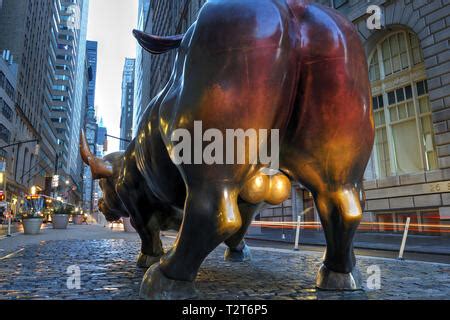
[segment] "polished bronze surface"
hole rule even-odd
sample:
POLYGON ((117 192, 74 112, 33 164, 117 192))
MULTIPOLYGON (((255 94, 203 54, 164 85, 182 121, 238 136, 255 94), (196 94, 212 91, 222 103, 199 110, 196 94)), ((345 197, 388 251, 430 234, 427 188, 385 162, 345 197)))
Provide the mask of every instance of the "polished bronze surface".
POLYGON ((278 205, 282 203, 288 199, 290 195, 291 191, 291 183, 288 177, 283 174, 277 174, 270 177, 269 182, 269 189, 267 194, 265 198, 265 202, 272 205, 278 205))
MULTIPOLYGON (((140 290, 144 297, 165 299, 179 296, 175 288, 192 288, 185 283, 193 281, 203 260, 221 243, 225 242, 233 253, 242 251, 241 258, 249 257, 243 238, 253 216, 263 206, 262 199, 272 203, 285 201, 290 189, 290 180, 300 183, 311 191, 325 232, 327 247, 323 266, 317 280, 317 287, 324 289, 356 289, 353 238, 362 215, 360 197, 363 174, 373 146, 374 128, 366 58, 357 32, 352 24, 336 11, 304 0, 210 0, 204 5, 197 20, 183 36, 157 37, 134 31, 138 41, 147 51, 159 54, 179 46, 172 76, 163 90, 152 101, 144 114, 135 139, 120 160, 113 165, 114 175, 101 174, 106 209, 127 212, 136 226, 143 242, 143 252, 155 257, 162 254, 158 233, 164 227, 181 227, 173 248, 162 256, 160 263, 147 271, 140 290), (268 166, 259 163, 231 164, 214 164, 196 163, 195 158, 176 166, 172 161, 177 144, 170 139, 180 128, 195 137, 195 121, 201 121, 204 130, 214 129, 224 133, 229 129, 279 130, 280 160, 280 173, 270 179, 267 187, 267 177, 259 179, 260 170, 268 166), (120 202, 115 209, 111 207, 118 198, 120 202)), ((94 173, 99 167, 98 162, 87 159, 94 173)), ((257 146, 272 145, 271 135, 257 146)))
POLYGON ((245 201, 252 204, 257 204, 263 202, 267 197, 269 193, 270 187, 270 177, 261 172, 259 172, 247 181, 244 186, 239 195, 245 201))

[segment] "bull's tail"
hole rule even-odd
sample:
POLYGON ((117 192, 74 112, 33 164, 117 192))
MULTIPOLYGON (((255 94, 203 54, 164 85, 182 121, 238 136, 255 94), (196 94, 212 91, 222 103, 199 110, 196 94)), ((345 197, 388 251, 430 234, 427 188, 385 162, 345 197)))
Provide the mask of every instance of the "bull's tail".
POLYGON ((179 35, 162 37, 158 36, 151 35, 141 31, 133 30, 133 34, 136 39, 141 46, 147 51, 152 54, 160 54, 165 53, 171 50, 178 48, 181 44, 184 34, 179 35))

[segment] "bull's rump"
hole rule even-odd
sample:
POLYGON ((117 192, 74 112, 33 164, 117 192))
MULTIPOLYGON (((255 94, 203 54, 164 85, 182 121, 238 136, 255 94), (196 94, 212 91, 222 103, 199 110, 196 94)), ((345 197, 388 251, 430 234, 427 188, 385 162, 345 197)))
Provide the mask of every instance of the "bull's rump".
POLYGON ((294 115, 291 121, 291 128, 283 146, 283 159, 286 166, 290 168, 295 167, 300 180, 324 182, 339 185, 360 181, 372 150, 374 134, 370 88, 366 58, 360 39, 353 25, 335 11, 315 4, 309 5, 302 16, 300 37, 302 37, 301 58, 301 75, 299 80, 298 95, 294 108, 294 115))

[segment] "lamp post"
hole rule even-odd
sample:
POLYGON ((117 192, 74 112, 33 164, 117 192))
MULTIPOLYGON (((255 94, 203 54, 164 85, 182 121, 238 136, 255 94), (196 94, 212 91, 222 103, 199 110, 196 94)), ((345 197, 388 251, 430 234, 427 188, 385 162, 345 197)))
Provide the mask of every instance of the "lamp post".
MULTIPOLYGON (((8 210, 6 199, 6 162, 4 158, 2 158, 4 157, 0 158, 0 204, 4 209, 4 213, 7 213, 7 208, 8 210)), ((11 218, 9 214, 8 217, 8 231, 7 236, 10 236, 10 230, 11 218)))

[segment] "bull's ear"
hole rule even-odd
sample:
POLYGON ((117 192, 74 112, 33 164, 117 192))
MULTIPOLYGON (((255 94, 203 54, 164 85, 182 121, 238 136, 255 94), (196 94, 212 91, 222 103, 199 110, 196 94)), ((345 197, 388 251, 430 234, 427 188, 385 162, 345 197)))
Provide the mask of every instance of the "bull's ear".
POLYGON ((184 35, 179 35, 162 37, 158 36, 151 35, 138 30, 133 30, 133 34, 135 38, 136 38, 138 42, 144 49, 150 53, 155 54, 161 54, 177 48, 180 46, 184 35))

